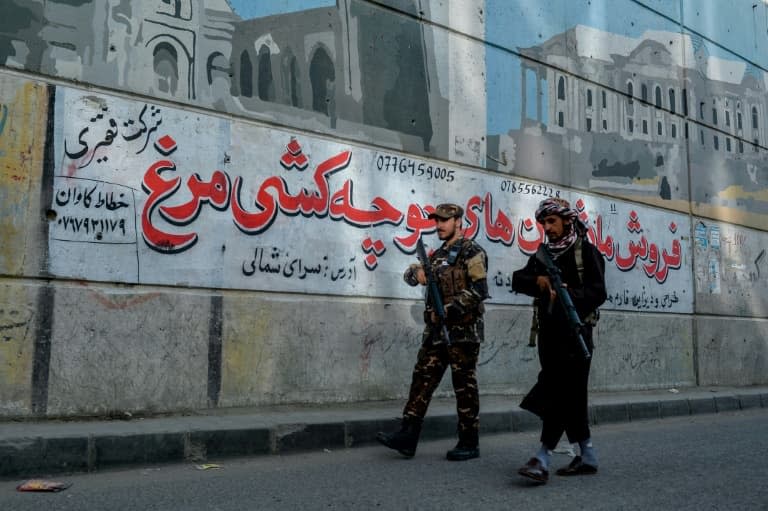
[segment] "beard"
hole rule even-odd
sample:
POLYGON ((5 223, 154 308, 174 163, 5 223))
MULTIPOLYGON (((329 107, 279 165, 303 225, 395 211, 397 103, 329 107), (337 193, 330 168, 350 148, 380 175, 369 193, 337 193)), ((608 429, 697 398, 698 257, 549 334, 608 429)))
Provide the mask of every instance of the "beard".
POLYGON ((553 233, 547 233, 546 235, 548 240, 551 242, 556 242, 564 237, 564 233, 557 234, 553 233))
POLYGON ((455 236, 457 229, 455 226, 453 229, 446 229, 442 231, 438 230, 437 235, 438 233, 438 238, 441 240, 449 240, 455 236))
POLYGON ((452 238, 455 231, 456 230, 450 231, 445 230, 447 231, 438 231, 438 238, 441 240, 446 240, 452 238))

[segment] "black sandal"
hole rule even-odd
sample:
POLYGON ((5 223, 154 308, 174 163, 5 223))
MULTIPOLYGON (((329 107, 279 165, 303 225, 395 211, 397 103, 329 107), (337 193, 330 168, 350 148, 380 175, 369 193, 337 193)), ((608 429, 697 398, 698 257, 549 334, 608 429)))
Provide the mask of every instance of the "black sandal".
POLYGON ((598 470, 597 467, 589 464, 583 463, 581 456, 576 456, 568 466, 561 468, 556 471, 556 474, 562 476, 589 475, 596 474, 598 470))

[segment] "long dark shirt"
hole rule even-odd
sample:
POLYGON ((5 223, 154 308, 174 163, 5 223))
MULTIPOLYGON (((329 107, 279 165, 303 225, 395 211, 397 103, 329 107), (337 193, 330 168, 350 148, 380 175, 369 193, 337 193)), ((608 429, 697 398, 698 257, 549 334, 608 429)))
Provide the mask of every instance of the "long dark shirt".
MULTIPOLYGON (((538 415, 544 420, 545 427, 542 434, 542 442, 553 449, 563 429, 572 441, 579 441, 589 437, 587 402, 587 387, 591 359, 585 359, 581 354, 575 336, 570 328, 563 308, 556 300, 549 314, 549 293, 541 292, 536 284, 537 277, 546 275, 544 267, 532 256, 525 267, 513 273, 513 290, 539 299, 539 324, 538 351, 541 368, 536 384, 522 401, 521 407, 538 415)), ((601 254, 586 239, 582 239, 583 279, 579 279, 574 246, 569 249, 554 261, 562 272, 561 278, 568 287, 568 291, 582 321, 606 300, 606 292, 604 274, 605 263, 601 254)), ((586 325, 581 332, 589 349, 593 349, 591 326, 586 325)))
MULTIPOLYGON (((583 277, 580 281, 576 263, 574 246, 570 248, 556 259, 555 263, 561 271, 561 278, 568 288, 568 292, 582 321, 602 304, 607 298, 604 275, 605 271, 605 262, 603 257, 588 240, 582 239, 583 277)), ((530 257, 525 267, 513 273, 512 287, 514 291, 538 298, 539 339, 550 348, 557 346, 568 351, 576 347, 571 337, 564 308, 556 301, 549 312, 549 295, 541 292, 536 284, 537 277, 548 275, 542 265, 534 256, 530 257)))

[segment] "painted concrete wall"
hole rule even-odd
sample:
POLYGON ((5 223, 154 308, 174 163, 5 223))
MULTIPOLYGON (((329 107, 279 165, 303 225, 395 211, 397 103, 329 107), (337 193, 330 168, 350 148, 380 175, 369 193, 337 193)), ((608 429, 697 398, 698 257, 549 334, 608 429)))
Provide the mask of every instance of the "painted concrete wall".
POLYGON ((530 301, 510 291, 510 278, 543 238, 532 217, 538 200, 551 195, 567 198, 578 208, 606 262, 609 295, 598 330, 592 385, 597 391, 719 384, 765 384, 768 355, 768 170, 768 99, 765 95, 768 42, 763 26, 768 5, 734 0, 708 4, 657 0, 561 0, 540 5, 521 0, 448 2, 444 0, 299 0, 279 3, 230 0, 178 0, 168 1, 10 0, 0 31, 0 416, 99 414, 261 404, 389 399, 404 396, 421 333, 422 294, 401 281, 420 235, 433 247, 437 241, 426 215, 441 201, 464 204, 467 234, 486 248, 490 260, 487 339, 481 351, 480 374, 482 392, 524 393, 539 367, 529 346, 530 301))

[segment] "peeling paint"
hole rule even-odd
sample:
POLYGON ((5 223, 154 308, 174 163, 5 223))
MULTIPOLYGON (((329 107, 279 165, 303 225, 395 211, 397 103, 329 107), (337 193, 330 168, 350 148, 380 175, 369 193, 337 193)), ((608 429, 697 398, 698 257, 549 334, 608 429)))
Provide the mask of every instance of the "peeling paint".
POLYGON ((0 268, 4 274, 18 275, 22 273, 24 260, 28 252, 34 253, 34 242, 26 231, 36 212, 38 191, 41 181, 43 146, 45 140, 47 97, 45 88, 42 84, 0 74, 0 97, 2 128, 0 132, 0 237, 3 241, 0 245, 0 268))

